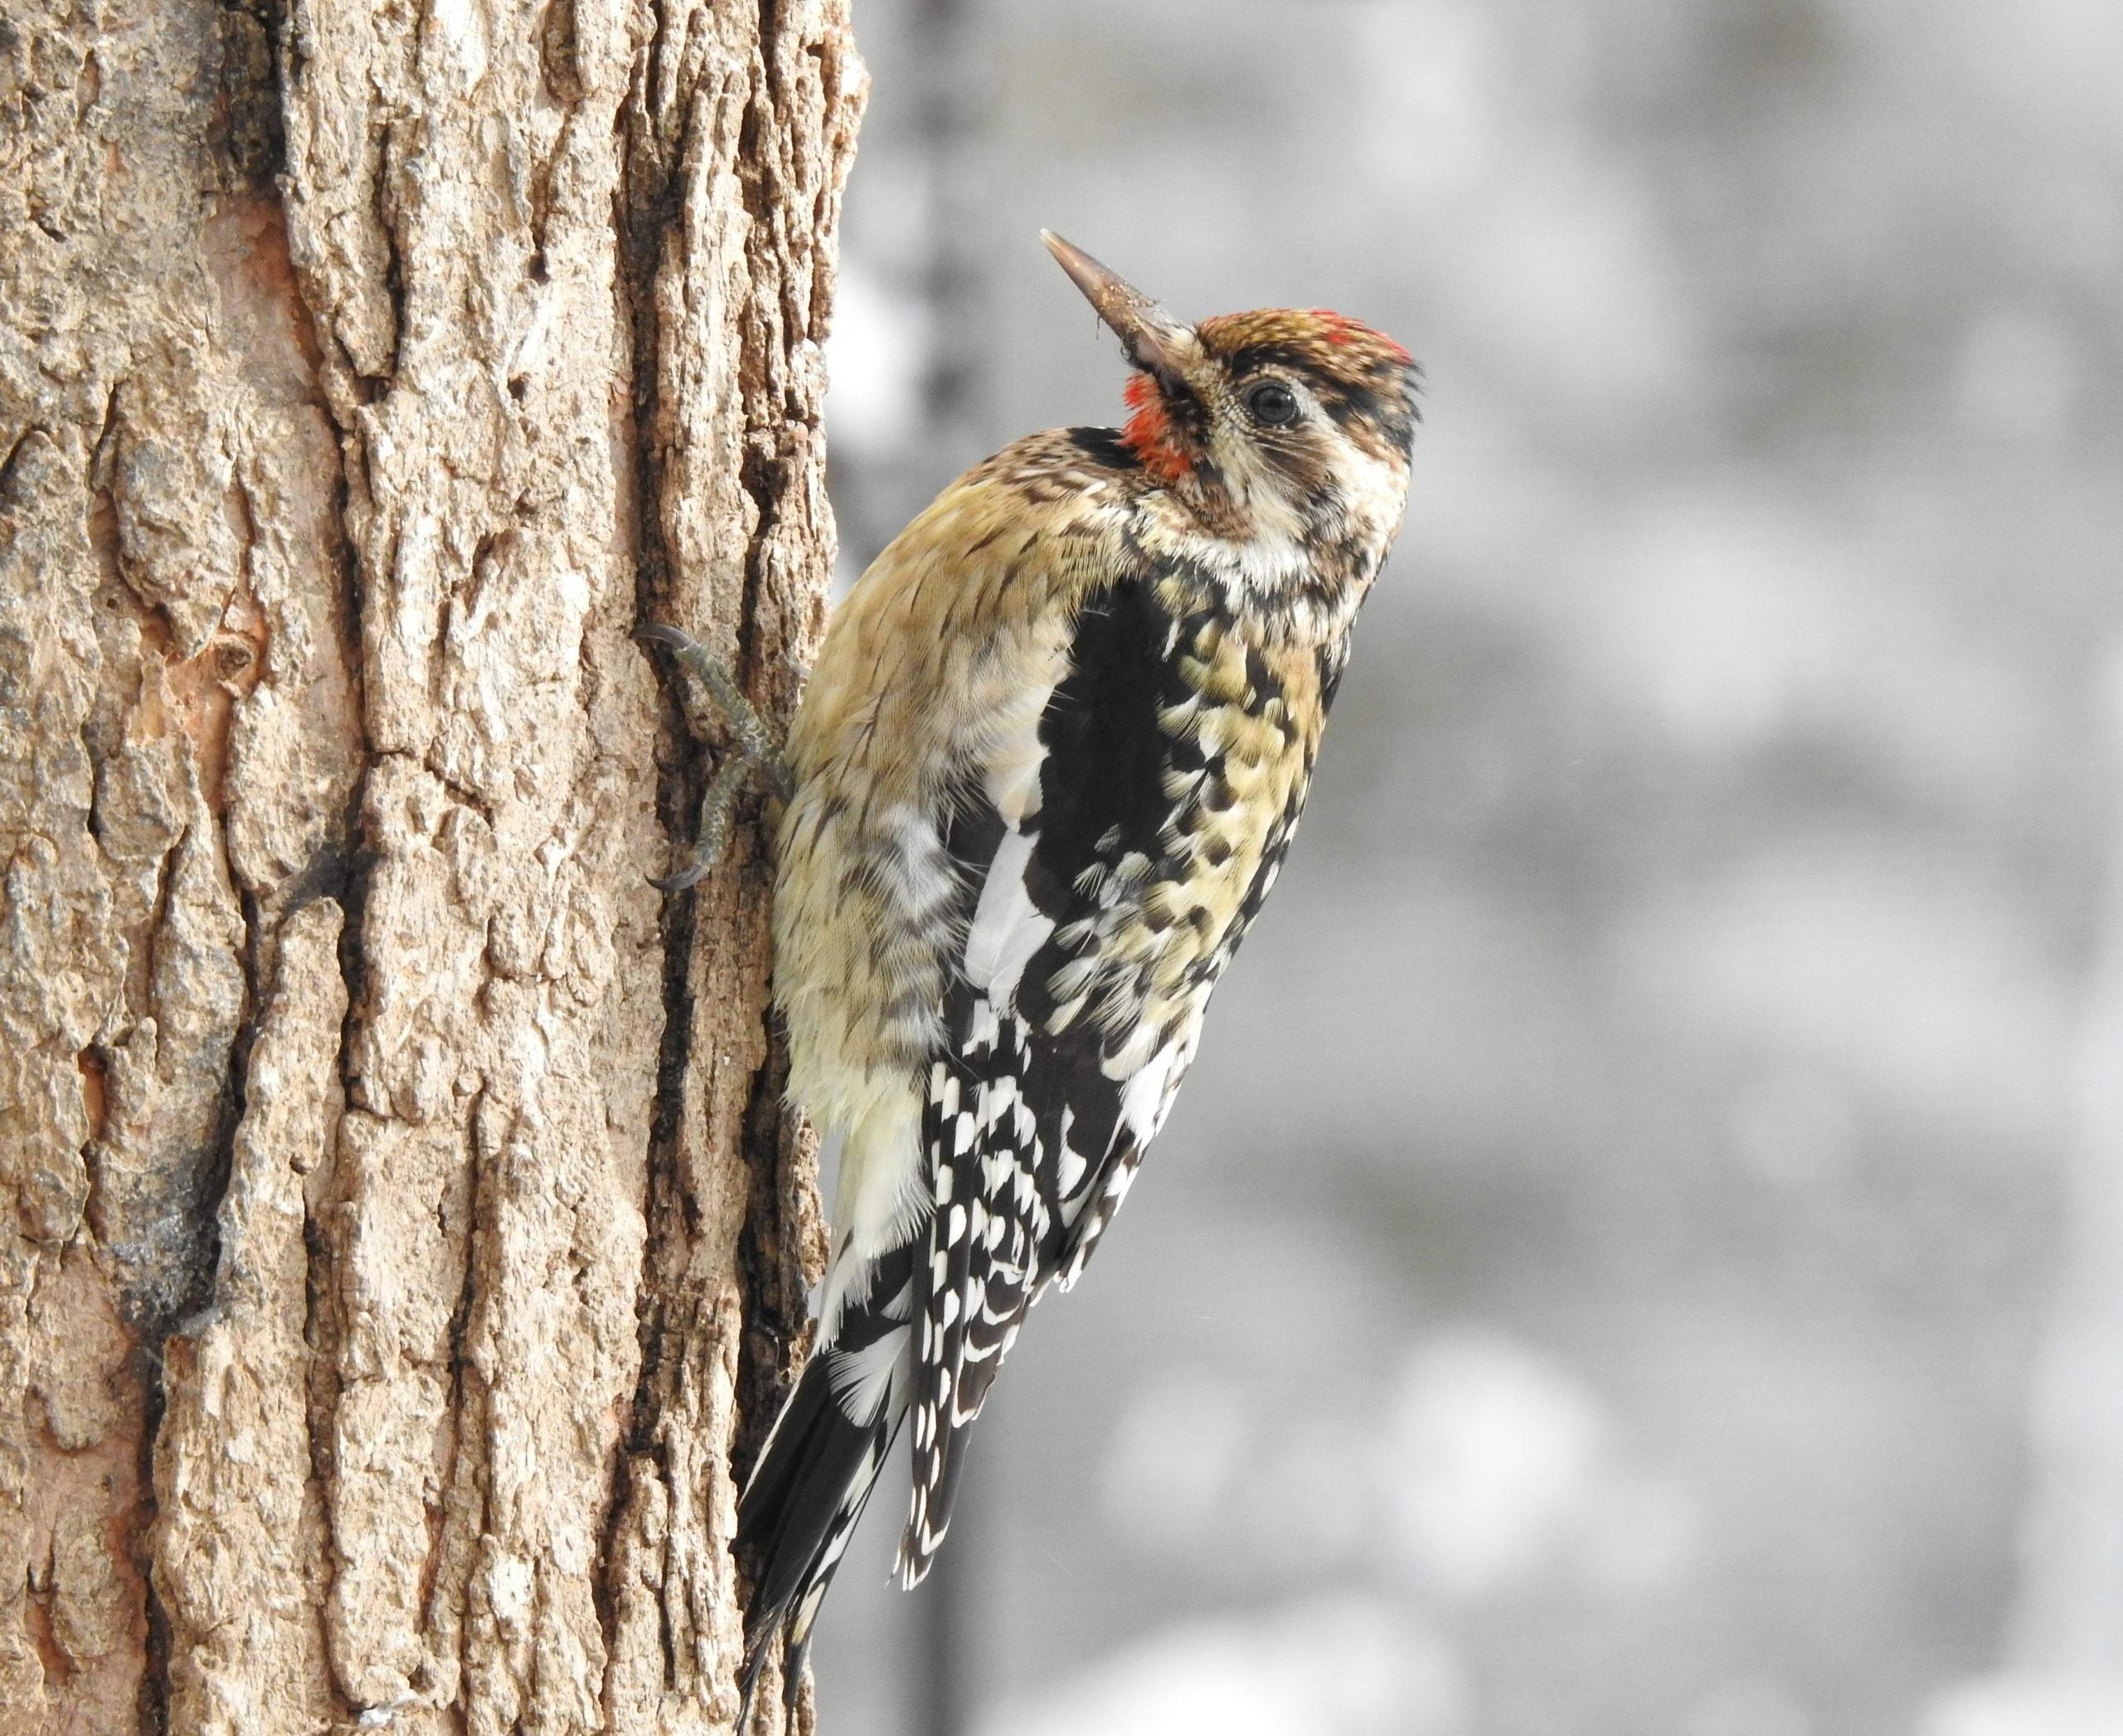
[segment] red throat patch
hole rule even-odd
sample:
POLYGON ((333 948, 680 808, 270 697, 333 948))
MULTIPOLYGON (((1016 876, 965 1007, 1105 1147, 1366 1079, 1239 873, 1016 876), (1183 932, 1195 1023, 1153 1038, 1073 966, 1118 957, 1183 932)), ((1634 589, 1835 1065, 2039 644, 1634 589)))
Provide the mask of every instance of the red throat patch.
POLYGON ((1161 390, 1154 377, 1139 372, 1130 376, 1123 394, 1131 412, 1120 437, 1120 443, 1134 456, 1145 471, 1162 484, 1171 484, 1192 470, 1193 458, 1180 444, 1173 430, 1161 390))

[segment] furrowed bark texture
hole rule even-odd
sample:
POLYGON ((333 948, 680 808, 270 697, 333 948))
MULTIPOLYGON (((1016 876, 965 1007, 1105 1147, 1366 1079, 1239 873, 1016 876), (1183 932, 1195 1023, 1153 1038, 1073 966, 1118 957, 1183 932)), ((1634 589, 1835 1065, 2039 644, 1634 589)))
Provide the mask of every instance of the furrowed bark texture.
POLYGON ((808 1133, 783 1114, 766 1013, 768 865, 749 826, 712 879, 668 907, 650 887, 700 785, 676 690, 629 636, 647 619, 683 624, 731 659, 766 716, 785 719, 821 625, 833 543, 819 420, 835 228, 862 90, 842 1, 457 0, 246 10, 197 0, 50 1, 0 17, 0 1732, 711 1732, 734 1719, 741 1590, 728 1556, 735 1486, 796 1342, 823 1248, 808 1133))

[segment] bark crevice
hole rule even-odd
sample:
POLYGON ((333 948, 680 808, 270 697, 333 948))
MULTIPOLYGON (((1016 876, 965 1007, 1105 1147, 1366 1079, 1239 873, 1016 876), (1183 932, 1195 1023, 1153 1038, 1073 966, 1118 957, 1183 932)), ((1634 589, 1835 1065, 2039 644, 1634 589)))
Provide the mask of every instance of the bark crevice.
POLYGON ((0 1727, 316 1732, 386 1709, 399 1732, 715 1731, 733 1714, 741 1584, 727 1558, 739 1407, 771 1388, 744 1374, 748 1314, 799 1290, 819 1242, 807 1140, 783 1114, 766 1013, 764 857, 748 828, 727 870, 667 912, 645 883, 689 815, 697 768, 634 628, 649 614, 688 625, 734 659, 769 716, 785 719, 831 567, 815 360, 860 82, 840 5, 581 7, 571 0, 407 12, 151 0, 116 52, 96 16, 41 20, 17 174, 0 174, 0 714, 22 723, 0 755, 0 1173, 18 1208, 0 1243, 0 1727))

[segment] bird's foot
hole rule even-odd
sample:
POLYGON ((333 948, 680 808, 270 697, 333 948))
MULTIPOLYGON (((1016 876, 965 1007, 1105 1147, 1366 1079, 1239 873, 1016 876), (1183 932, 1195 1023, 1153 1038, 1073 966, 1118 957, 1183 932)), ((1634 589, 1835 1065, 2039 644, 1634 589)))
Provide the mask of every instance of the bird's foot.
POLYGON ((716 869, 726 849, 730 819, 736 799, 746 785, 757 778, 785 802, 793 793, 793 785, 773 736, 724 664, 693 638, 675 627, 657 622, 638 630, 635 638, 667 646, 679 665, 705 691, 730 738, 731 751, 724 756, 702 795, 692 845, 669 876, 652 878, 652 884, 669 893, 689 887, 716 869))

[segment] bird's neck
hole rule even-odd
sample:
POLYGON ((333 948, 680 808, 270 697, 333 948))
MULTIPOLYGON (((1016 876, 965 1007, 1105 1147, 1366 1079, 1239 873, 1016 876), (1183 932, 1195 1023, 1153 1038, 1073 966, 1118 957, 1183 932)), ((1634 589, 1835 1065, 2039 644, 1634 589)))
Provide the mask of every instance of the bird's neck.
POLYGON ((1228 494, 1211 501, 1209 512, 1172 489, 1146 498, 1139 538, 1145 552, 1262 642, 1308 647, 1330 645, 1345 638, 1382 560, 1391 534, 1331 516, 1234 512, 1228 494))

